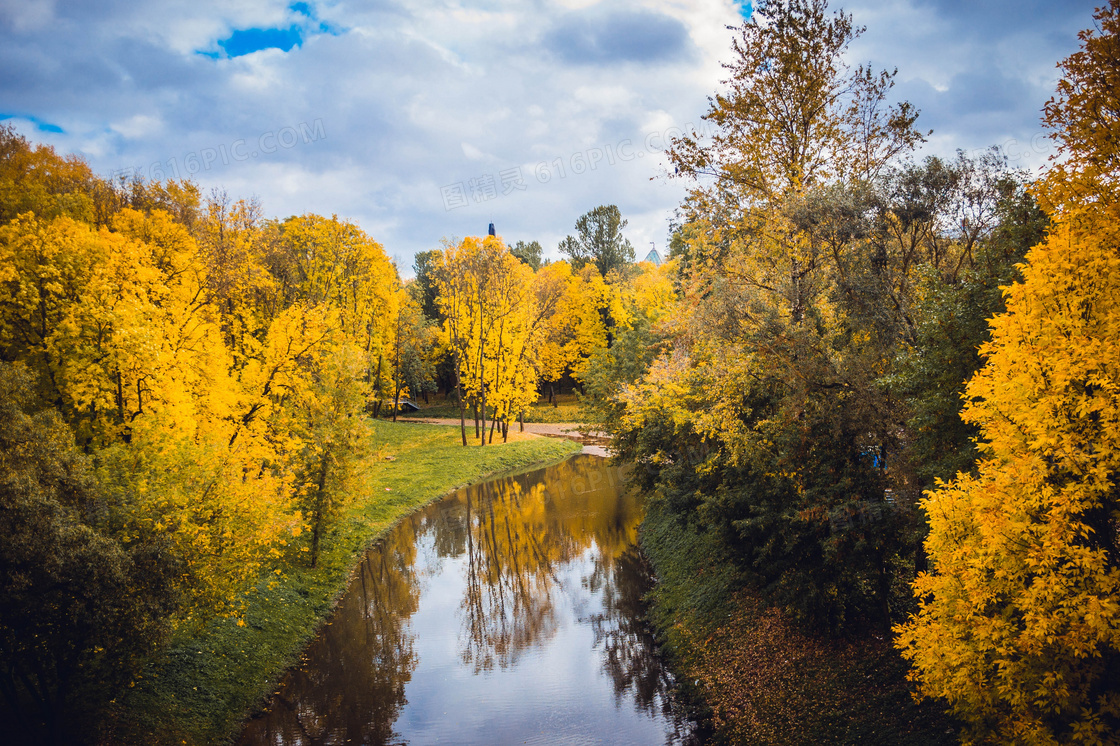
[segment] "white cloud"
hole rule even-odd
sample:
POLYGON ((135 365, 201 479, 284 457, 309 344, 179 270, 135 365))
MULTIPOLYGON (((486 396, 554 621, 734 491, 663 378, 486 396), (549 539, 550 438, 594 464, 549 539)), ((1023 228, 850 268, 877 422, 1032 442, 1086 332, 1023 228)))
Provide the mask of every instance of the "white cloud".
POLYGON ((159 117, 142 114, 137 114, 125 120, 110 124, 110 129, 126 138, 133 139, 140 139, 157 134, 163 129, 163 123, 159 117))

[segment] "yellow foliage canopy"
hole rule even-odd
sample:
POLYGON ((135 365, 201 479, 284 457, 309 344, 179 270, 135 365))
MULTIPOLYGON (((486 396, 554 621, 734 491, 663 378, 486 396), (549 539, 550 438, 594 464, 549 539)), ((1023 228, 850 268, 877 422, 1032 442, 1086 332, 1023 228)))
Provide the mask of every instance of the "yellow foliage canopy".
POLYGON ((925 547, 935 572, 919 576, 914 589, 924 600, 919 614, 899 629, 899 641, 925 694, 947 698, 965 718, 979 720, 1004 738, 1042 743, 1070 740, 1094 744, 1120 715, 1120 697, 1107 679, 1110 664, 1120 653, 1120 574, 1116 530, 1120 514, 1115 485, 1120 466, 1120 242, 1114 221, 1102 225, 1083 218, 1061 222, 1044 243, 1031 251, 1023 282, 1008 289, 1008 313, 993 320, 993 341, 987 346, 988 364, 968 385, 965 418, 980 425, 986 440, 977 476, 963 475, 928 495, 924 503, 932 528, 925 547))

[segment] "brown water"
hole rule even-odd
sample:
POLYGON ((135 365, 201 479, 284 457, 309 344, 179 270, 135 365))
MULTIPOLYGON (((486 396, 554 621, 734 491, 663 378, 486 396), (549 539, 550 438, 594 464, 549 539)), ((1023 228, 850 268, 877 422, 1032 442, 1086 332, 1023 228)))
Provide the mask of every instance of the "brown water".
POLYGON ((548 468, 467 488, 408 518, 368 554, 328 626, 306 652, 304 666, 289 672, 265 715, 248 721, 239 744, 671 744, 689 742, 692 724, 677 714, 668 693, 672 680, 662 666, 644 622, 642 597, 652 584, 649 569, 635 547, 642 500, 621 488, 618 470, 596 456, 582 455, 548 468))

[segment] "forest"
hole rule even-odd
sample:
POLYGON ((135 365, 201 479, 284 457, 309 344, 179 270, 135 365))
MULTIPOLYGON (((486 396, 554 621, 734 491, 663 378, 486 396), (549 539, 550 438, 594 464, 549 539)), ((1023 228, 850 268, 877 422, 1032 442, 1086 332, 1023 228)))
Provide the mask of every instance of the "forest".
POLYGON ((455 238, 416 256, 412 280, 353 222, 311 214, 269 219, 260 204, 182 181, 101 178, 84 162, 0 125, 0 649, 0 693, 16 731, 47 742, 81 742, 154 656, 220 618, 242 627, 254 592, 298 569, 318 567, 376 449, 371 427, 398 416, 402 399, 441 398, 457 411, 461 447, 485 449, 510 439, 529 410, 564 385, 578 389, 587 427, 609 433, 611 451, 676 532, 700 532, 717 543, 743 589, 811 635, 886 637, 904 662, 916 697, 939 703, 956 718, 964 742, 1113 743, 1120 737, 1120 226, 1120 0, 1099 9, 1041 116, 1059 153, 1042 174, 1013 170, 999 149, 947 158, 914 156, 930 134, 913 105, 891 100, 896 73, 847 64, 845 54, 863 30, 823 0, 764 0, 737 33, 723 88, 710 99, 706 132, 677 136, 666 151, 673 177, 689 189, 671 227, 667 262, 636 262, 618 206, 600 205, 581 216, 551 262, 538 242, 507 244, 497 235, 455 238))

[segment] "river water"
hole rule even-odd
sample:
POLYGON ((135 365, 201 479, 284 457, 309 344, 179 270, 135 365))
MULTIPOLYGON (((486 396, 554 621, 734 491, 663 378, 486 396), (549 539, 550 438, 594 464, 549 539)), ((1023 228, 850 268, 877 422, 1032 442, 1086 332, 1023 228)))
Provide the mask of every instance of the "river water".
POLYGON ((466 488, 407 518, 367 555, 329 623, 306 652, 302 666, 289 672, 265 714, 247 722, 239 744, 689 744, 692 728, 670 699, 671 676, 663 667, 644 622, 642 597, 652 583, 650 571, 635 545, 643 508, 640 497, 623 489, 618 469, 597 456, 581 455, 551 467, 466 488))

